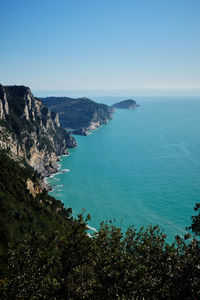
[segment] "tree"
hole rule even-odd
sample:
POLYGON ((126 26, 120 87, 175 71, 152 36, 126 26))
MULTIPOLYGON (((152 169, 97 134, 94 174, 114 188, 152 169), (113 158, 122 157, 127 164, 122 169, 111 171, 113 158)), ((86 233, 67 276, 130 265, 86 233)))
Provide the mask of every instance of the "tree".
POLYGON ((194 234, 198 236, 200 236, 200 203, 196 203, 194 210, 199 214, 192 216, 192 223, 190 227, 187 229, 191 229, 194 234))

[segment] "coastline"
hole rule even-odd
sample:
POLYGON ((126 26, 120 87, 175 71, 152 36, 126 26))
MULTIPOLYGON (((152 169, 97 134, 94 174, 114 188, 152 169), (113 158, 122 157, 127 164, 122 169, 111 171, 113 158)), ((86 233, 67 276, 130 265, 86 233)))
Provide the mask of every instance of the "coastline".
POLYGON ((71 171, 69 169, 65 169, 61 170, 60 158, 62 157, 66 157, 70 155, 70 152, 67 153, 69 154, 64 154, 59 156, 58 155, 57 166, 54 170, 50 171, 50 169, 47 177, 46 175, 42 180, 44 189, 48 190, 46 191, 48 192, 52 192, 54 190, 53 186, 52 186, 47 182, 48 178, 52 178, 56 175, 60 174, 71 171))
MULTIPOLYGON (((47 182, 47 179, 50 178, 55 177, 53 176, 63 173, 71 171, 68 169, 61 170, 61 164, 59 164, 60 160, 62 157, 66 157, 70 155, 71 154, 68 150, 67 154, 59 155, 56 164, 57 164, 54 168, 54 169, 49 170, 47 176, 45 176, 42 180, 42 185, 48 192, 52 192, 53 191, 53 187, 47 182)), ((88 127, 87 130, 88 131, 86 136, 88 136, 90 135, 95 131, 102 127, 103 125, 98 122, 94 123, 93 121, 91 124, 92 125, 88 127)), ((76 145, 75 149, 77 147, 76 145)))

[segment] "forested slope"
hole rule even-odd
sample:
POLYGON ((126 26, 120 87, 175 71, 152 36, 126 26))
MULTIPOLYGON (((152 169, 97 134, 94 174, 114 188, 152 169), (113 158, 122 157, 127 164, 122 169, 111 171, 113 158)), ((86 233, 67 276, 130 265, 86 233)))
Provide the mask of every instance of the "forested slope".
MULTIPOLYGON (((87 222, 81 214, 75 219, 70 217, 71 209, 65 209, 60 201, 56 200, 40 189, 37 176, 31 168, 25 168, 9 158, 7 154, 0 152, 0 159, 0 224, 1 244, 0 253, 1 257, 0 294, 1 299, 149 299, 198 299, 200 295, 200 245, 196 239, 186 240, 177 237, 174 244, 167 244, 165 235, 156 227, 137 230, 133 227, 129 228, 125 234, 111 223, 102 223, 100 230, 91 239, 87 234, 87 222)), ((193 219, 192 230, 199 235, 199 214, 193 219)))

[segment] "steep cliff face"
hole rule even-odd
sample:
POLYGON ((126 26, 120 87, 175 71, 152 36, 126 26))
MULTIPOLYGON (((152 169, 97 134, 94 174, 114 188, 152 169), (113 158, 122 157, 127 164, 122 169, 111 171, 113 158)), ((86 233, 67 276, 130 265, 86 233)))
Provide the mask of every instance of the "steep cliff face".
POLYGON ((4 87, 0 85, 0 120, 4 120, 6 119, 6 115, 8 115, 9 111, 7 97, 4 87))
POLYGON ((75 147, 76 143, 73 137, 62 128, 61 129, 58 114, 54 112, 50 112, 49 108, 44 105, 39 99, 35 98, 28 87, 20 86, 4 86, 0 85, 0 149, 4 149, 9 152, 11 156, 17 160, 24 160, 43 176, 46 176, 51 173, 56 171, 57 167, 58 156, 68 154, 68 148, 75 147))
POLYGON ((114 110, 108 106, 104 104, 100 104, 93 101, 87 98, 80 98, 76 99, 65 97, 49 97, 41 99, 46 105, 48 105, 51 110, 56 111, 59 115, 62 127, 73 129, 76 134, 82 134, 81 132, 87 133, 87 130, 93 130, 98 127, 102 124, 106 124, 112 117, 112 113, 114 110))

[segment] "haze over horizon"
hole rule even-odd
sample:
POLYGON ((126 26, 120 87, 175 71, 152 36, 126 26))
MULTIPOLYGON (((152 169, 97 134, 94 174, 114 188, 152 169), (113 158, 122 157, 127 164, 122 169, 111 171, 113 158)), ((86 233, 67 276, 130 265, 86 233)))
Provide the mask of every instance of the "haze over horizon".
POLYGON ((123 1, 106 0, 98 1, 91 0, 83 1, 49 0, 37 1, 13 1, 9 0, 1 2, 2 15, 0 20, 1 40, 1 51, 0 62, 1 68, 0 83, 4 85, 20 84, 29 86, 36 95, 47 93, 69 95, 67 92, 79 95, 102 95, 122 95, 125 90, 127 95, 147 95, 164 96, 173 95, 182 96, 186 95, 200 96, 200 1, 196 0, 138 1, 127 0, 123 1))
POLYGON ((141 90, 115 90, 109 89, 111 90, 32 90, 33 94, 37 97, 49 97, 53 96, 58 97, 73 97, 71 98, 85 97, 92 98, 93 96, 96 100, 96 98, 105 97, 107 98, 112 97, 112 98, 117 97, 125 98, 131 97, 129 98, 136 97, 197 97, 199 100, 200 94, 200 89, 187 89, 183 90, 175 89, 167 90, 163 89, 163 90, 158 89, 146 90, 145 89, 141 90))

